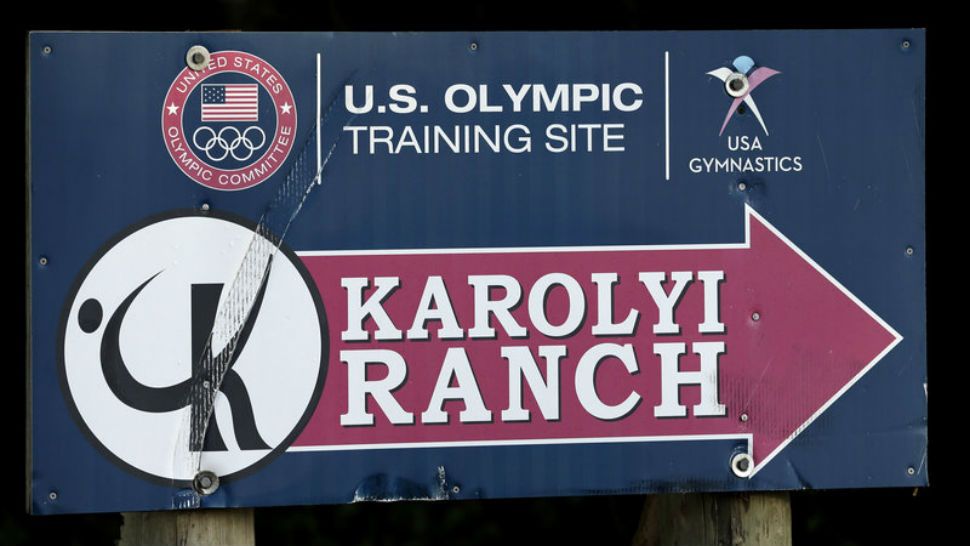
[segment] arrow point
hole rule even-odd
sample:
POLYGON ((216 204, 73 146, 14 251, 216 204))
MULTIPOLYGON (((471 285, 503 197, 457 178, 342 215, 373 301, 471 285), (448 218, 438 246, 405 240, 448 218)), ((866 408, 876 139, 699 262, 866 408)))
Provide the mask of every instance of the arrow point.
POLYGON ((745 204, 746 243, 752 254, 744 270, 734 277, 734 316, 727 329, 751 330, 753 334, 738 351, 739 383, 746 385, 735 402, 749 417, 747 429, 753 436, 751 456, 756 460, 755 474, 857 382, 902 340, 902 336, 750 206, 745 204), (759 319, 750 319, 755 312, 759 319))

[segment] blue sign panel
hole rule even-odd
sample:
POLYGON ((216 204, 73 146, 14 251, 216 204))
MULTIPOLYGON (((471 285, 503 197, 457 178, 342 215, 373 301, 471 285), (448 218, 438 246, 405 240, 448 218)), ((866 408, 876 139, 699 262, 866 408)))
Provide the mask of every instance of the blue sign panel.
POLYGON ((457 499, 630 493, 926 486, 924 31, 905 30, 838 31, 455 33, 32 33, 29 42, 30 381, 30 507, 38 514, 340 503, 364 500, 457 499))

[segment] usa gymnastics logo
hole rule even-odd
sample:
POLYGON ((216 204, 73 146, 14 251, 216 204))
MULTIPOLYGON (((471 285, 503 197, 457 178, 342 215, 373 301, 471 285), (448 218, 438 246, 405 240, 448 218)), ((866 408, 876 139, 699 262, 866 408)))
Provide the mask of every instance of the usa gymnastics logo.
POLYGON ((170 155, 182 172, 199 184, 217 190, 240 190, 254 187, 272 176, 285 161, 292 148, 297 125, 297 112, 292 92, 281 74, 271 65, 259 57, 240 51, 211 52, 209 65, 198 71, 187 67, 175 78, 166 95, 162 112, 162 127, 165 143, 170 155))
POLYGON ((752 96, 752 92, 763 83, 780 72, 774 69, 766 67, 754 68, 755 64, 750 57, 742 55, 734 60, 731 67, 722 67, 711 71, 706 74, 716 77, 724 83, 726 91, 733 99, 718 135, 721 136, 733 115, 737 112, 743 102, 759 122, 766 135, 768 135, 768 130, 761 114, 752 96))

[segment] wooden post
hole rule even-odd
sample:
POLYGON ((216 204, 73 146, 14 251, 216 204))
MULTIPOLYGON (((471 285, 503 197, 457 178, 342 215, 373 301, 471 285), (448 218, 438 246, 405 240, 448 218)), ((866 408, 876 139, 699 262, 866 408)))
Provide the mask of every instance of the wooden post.
POLYGON ((221 510, 209 510, 131 513, 124 513, 119 546, 214 546, 218 545, 237 546, 255 546, 254 523, 254 514, 252 509, 223 509, 221 510))
POLYGON ((791 512, 788 492, 769 492, 771 493, 669 494, 648 496, 633 542, 634 546, 789 546, 792 542, 791 531, 791 512))

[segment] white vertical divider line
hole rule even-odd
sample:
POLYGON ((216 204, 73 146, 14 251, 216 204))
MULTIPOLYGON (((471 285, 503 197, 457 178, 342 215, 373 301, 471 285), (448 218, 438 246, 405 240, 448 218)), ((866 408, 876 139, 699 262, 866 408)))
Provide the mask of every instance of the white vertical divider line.
POLYGON ((665 51, 664 59, 665 93, 665 180, 670 181, 670 115, 669 92, 669 51, 665 51))
POLYGON ((316 57, 316 119, 315 128, 316 132, 317 180, 318 186, 323 181, 320 175, 322 168, 322 156, 321 127, 322 123, 321 116, 321 54, 317 52, 316 57))

